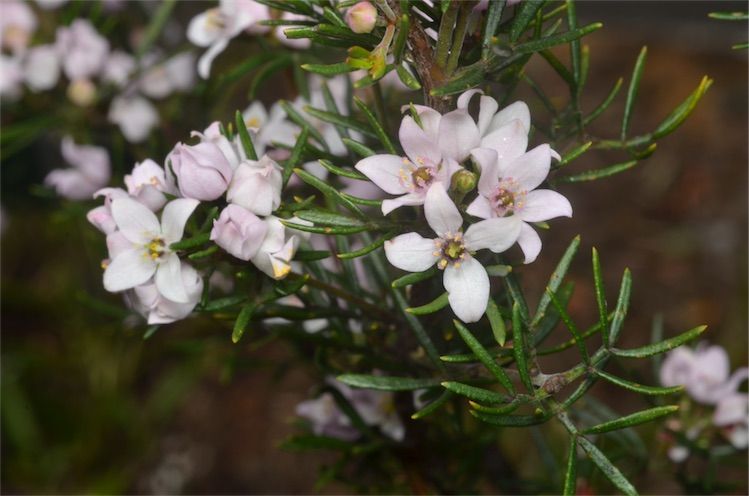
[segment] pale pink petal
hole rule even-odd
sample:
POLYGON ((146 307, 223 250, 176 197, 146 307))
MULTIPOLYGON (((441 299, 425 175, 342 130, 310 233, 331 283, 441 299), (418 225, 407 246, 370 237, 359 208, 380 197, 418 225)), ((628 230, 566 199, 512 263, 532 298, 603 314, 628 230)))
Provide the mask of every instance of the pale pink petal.
POLYGON ((550 169, 551 159, 551 149, 547 144, 543 144, 520 156, 511 161, 502 171, 504 177, 510 177, 517 181, 522 189, 529 191, 534 189, 540 185, 547 177, 550 169))
POLYGON ((486 219, 471 225, 465 233, 464 239, 466 248, 471 251, 476 251, 482 249, 488 249, 495 253, 500 253, 508 249, 515 243, 519 236, 522 222, 514 216, 509 217, 486 219))
POLYGON ((136 248, 119 253, 109 264, 104 273, 103 280, 104 286, 107 291, 114 292, 122 291, 142 284, 149 280, 156 269, 156 264, 143 249, 134 249, 136 248))
POLYGON ((490 201, 484 196, 480 195, 471 203, 466 210, 468 214, 479 218, 488 219, 493 217, 494 213, 490 201))
POLYGON ((111 203, 111 210, 112 216, 119 229, 125 237, 134 243, 144 244, 149 242, 160 233, 160 226, 155 214, 142 204, 134 200, 127 198, 114 198, 111 203))
POLYGON ((381 208, 383 215, 387 215, 394 210, 402 206, 412 206, 424 204, 425 196, 419 193, 411 193, 392 199, 383 200, 381 208))
POLYGON ((461 94, 457 100, 456 105, 457 109, 467 109, 473 96, 477 94, 483 94, 483 91, 479 89, 470 89, 461 94))
POLYGON ((747 414, 749 410, 748 400, 749 396, 744 393, 736 393, 722 399, 717 405, 713 417, 713 423, 717 426, 721 427, 741 423, 747 423, 747 414))
POLYGON ((528 193, 525 199, 525 203, 517 213, 522 220, 529 222, 542 222, 554 218, 563 216, 568 217, 572 217, 572 208, 568 200, 560 194, 551 190, 535 190, 528 193))
POLYGON ((434 240, 424 238, 416 233, 405 233, 385 242, 384 246, 386 257, 391 264, 400 269, 412 272, 421 272, 427 270, 436 263, 437 257, 434 253, 436 249, 434 240))
POLYGON ((210 45, 215 42, 222 33, 220 29, 212 28, 212 19, 216 14, 215 9, 211 9, 200 14, 194 17, 189 23, 186 35, 190 42, 198 46, 205 47, 210 45))
POLYGON ((514 120, 509 123, 491 132, 482 138, 480 144, 481 148, 491 148, 498 152, 498 160, 501 162, 513 159, 525 153, 528 142, 527 132, 523 126, 522 122, 518 120, 514 120))
POLYGON ((174 200, 168 203, 164 208, 162 215, 162 224, 161 231, 166 242, 171 243, 181 240, 183 235, 184 227, 188 219, 200 202, 198 200, 182 198, 174 200))
POLYGON ((488 131, 491 132, 508 124, 514 120, 519 120, 522 124, 526 134, 530 131, 530 113, 527 104, 521 101, 518 101, 506 107, 501 111, 494 115, 488 128, 488 131))
POLYGON ((426 196, 424 206, 424 210, 427 221, 431 228, 440 236, 449 233, 455 234, 460 231, 463 221, 459 211, 448 195, 442 183, 434 183, 429 189, 426 196))
POLYGON ((499 174, 498 155, 495 150, 487 148, 478 148, 471 151, 471 155, 473 159, 478 165, 481 171, 478 185, 478 189, 481 194, 487 196, 492 195, 499 182, 499 174))
POLYGON ((156 286, 162 296, 172 301, 179 303, 187 303, 189 300, 183 280, 181 270, 181 263, 178 257, 175 253, 168 253, 163 259, 156 270, 155 279, 156 286))
POLYGON ((399 137, 401 145, 408 156, 414 164, 418 166, 425 165, 437 165, 441 160, 440 152, 433 138, 430 138, 424 130, 409 116, 405 116, 402 121, 399 131, 399 137))
POLYGON ((690 382, 693 373, 695 362, 694 352, 689 347, 681 346, 668 353, 663 361, 659 372, 661 385, 669 387, 684 385, 690 382))
POLYGON ((357 170, 366 176, 374 183, 387 193, 396 195, 406 193, 407 189, 403 185, 400 173, 406 159, 395 155, 384 154, 382 155, 374 155, 361 160, 354 166, 357 170))
POLYGON ((532 263, 536 259, 542 248, 542 242, 537 232, 528 224, 524 222, 521 222, 521 229, 517 241, 524 254, 524 263, 527 264, 532 263))
POLYGON ((475 322, 481 319, 487 307, 490 288, 490 284, 487 272, 479 262, 469 255, 460 265, 449 265, 444 271, 443 285, 448 292, 448 300, 453 311, 460 320, 467 323, 475 322))
POLYGON ((470 115, 464 110, 459 109, 448 113, 442 116, 439 125, 439 136, 438 143, 442 156, 461 162, 469 156, 471 150, 479 145, 480 141, 479 131, 470 115))
POLYGON ((198 62, 198 72, 201 77, 205 79, 209 77, 211 68, 213 61, 219 54, 225 50, 229 43, 229 38, 218 38, 200 58, 198 62))

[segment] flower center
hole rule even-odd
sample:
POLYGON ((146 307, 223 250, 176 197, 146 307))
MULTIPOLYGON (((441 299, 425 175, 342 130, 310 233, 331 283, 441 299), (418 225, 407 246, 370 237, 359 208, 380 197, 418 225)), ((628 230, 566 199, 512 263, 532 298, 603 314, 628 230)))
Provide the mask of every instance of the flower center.
POLYGON ((166 244, 162 238, 153 238, 145 247, 147 256, 155 261, 159 260, 167 250, 166 244))
POLYGON ((423 160, 419 160, 419 165, 418 167, 406 158, 403 158, 403 166, 399 172, 400 180, 402 185, 412 191, 419 191, 427 189, 435 179, 436 173, 436 167, 430 164, 425 163, 423 160))
POLYGON ((448 232, 434 241, 437 250, 432 254, 440 259, 437 264, 438 267, 441 271, 451 264, 458 268, 466 256, 466 251, 462 233, 460 232, 453 234, 448 232))
POLYGON ((214 8, 207 11, 206 20, 207 29, 214 31, 222 31, 226 28, 225 17, 219 8, 214 8))
POLYGON ((521 190, 518 182, 511 178, 506 178, 501 180, 490 198, 493 210, 500 217, 511 215, 521 209, 524 205, 527 191, 521 190))

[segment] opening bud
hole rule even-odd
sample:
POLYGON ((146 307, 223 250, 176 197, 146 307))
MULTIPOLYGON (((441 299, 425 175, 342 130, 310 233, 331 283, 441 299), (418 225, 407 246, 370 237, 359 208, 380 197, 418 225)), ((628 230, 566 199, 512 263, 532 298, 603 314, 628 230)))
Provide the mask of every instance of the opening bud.
POLYGON ((370 33, 375 27, 377 19, 377 9, 368 1, 360 1, 348 10, 345 16, 345 20, 350 29, 356 33, 370 33))

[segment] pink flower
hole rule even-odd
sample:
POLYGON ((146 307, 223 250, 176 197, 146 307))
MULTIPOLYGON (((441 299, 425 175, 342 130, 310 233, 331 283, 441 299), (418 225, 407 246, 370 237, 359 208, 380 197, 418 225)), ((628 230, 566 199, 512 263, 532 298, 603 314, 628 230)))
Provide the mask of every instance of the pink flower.
POLYGON ((107 184, 111 175, 109 155, 104 148, 87 145, 77 145, 69 136, 62 140, 62 153, 64 160, 74 167, 66 169, 56 169, 49 173, 45 179, 45 184, 54 188, 60 196, 73 200, 81 200, 90 198, 97 191, 107 184))
POLYGON ((139 143, 143 141, 147 138, 151 131, 159 122, 159 115, 156 109, 150 101, 138 95, 130 96, 120 95, 112 100, 108 114, 109 121, 118 125, 125 138, 130 142, 135 143, 139 143))
POLYGON ((133 309, 145 317, 150 325, 169 323, 183 319, 189 315, 200 300, 203 288, 203 280, 195 269, 186 263, 182 262, 180 271, 182 282, 187 295, 187 302, 175 302, 162 295, 155 284, 147 284, 133 288, 132 293, 126 293, 126 300, 133 309))
POLYGON ((130 195, 153 211, 157 211, 165 205, 167 201, 164 193, 175 195, 176 191, 174 185, 169 183, 163 168, 150 159, 146 159, 145 161, 135 164, 131 173, 124 176, 124 182, 130 195))
POLYGON ((242 260, 248 261, 256 255, 265 237, 268 228, 266 224, 251 212, 241 206, 229 204, 221 213, 218 219, 214 220, 213 227, 210 237, 216 244, 232 255, 242 260))
POLYGON ((57 33, 56 46, 59 54, 63 61, 63 69, 67 77, 72 81, 80 79, 89 79, 99 74, 104 68, 109 52, 109 42, 100 35, 89 21, 85 19, 75 19, 70 26, 58 28, 57 33))
POLYGON ((345 20, 350 29, 356 33, 369 33, 374 29, 377 19, 377 9, 368 1, 361 1, 350 8, 346 13, 345 20))
POLYGON ((259 161, 245 160, 237 167, 227 193, 227 200, 231 203, 237 204, 258 215, 267 216, 279 207, 281 201, 282 175, 280 166, 267 156, 263 156, 259 161))
POLYGON ((26 2, 14 0, 0 2, 0 47, 5 48, 9 48, 15 55, 24 52, 37 26, 37 20, 33 11, 26 2))
POLYGON ((94 193, 94 198, 104 196, 104 204, 91 210, 87 214, 87 220, 103 233, 108 235, 116 231, 117 227, 111 213, 111 201, 117 198, 130 198, 129 194, 124 190, 120 188, 104 188, 94 193))
POLYGON ((182 196, 203 201, 209 201, 217 199, 226 192, 233 175, 233 171, 231 165, 223 153, 220 147, 211 142, 204 141, 195 145, 186 145, 182 143, 178 143, 167 157, 167 163, 171 165, 171 169, 176 176, 179 189, 182 196))

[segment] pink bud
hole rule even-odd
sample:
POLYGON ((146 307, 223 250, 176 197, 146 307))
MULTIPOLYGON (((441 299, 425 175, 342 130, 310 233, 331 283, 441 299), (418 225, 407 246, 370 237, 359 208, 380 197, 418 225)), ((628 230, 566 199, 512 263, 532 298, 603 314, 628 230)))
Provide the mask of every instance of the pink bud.
POLYGON ((251 212, 238 205, 229 204, 221 213, 218 219, 214 223, 210 238, 219 246, 229 253, 240 259, 247 261, 256 254, 264 239, 267 229, 266 224, 251 212))
POLYGON ((236 170, 227 193, 227 200, 231 203, 237 204, 258 215, 268 216, 280 206, 282 183, 282 175, 280 166, 267 156, 263 156, 259 161, 246 160, 239 164, 236 170))
POLYGON ((233 172, 232 167, 218 146, 210 142, 203 142, 192 146, 178 143, 167 157, 167 162, 171 164, 171 169, 177 178, 179 190, 182 196, 203 201, 210 201, 219 198, 226 190, 232 178, 233 172))
POLYGON ((369 33, 374 29, 377 19, 377 10, 369 1, 361 1, 356 4, 347 11, 345 18, 347 24, 354 33, 369 33))

